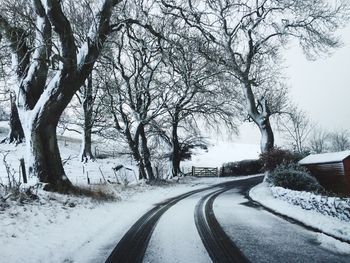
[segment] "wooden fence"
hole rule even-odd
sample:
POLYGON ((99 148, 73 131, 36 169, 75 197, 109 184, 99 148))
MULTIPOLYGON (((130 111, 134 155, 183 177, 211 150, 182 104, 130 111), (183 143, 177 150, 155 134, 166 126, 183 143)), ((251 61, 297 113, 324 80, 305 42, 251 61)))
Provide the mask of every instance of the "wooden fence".
POLYGON ((218 169, 217 167, 213 168, 214 167, 198 167, 192 166, 192 176, 202 176, 206 177, 215 176, 215 177, 219 176, 218 169))

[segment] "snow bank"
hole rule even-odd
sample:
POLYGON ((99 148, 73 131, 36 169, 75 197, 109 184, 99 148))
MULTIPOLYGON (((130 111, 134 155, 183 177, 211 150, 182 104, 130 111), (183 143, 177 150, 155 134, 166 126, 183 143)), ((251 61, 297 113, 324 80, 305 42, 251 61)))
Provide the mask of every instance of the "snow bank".
POLYGON ((342 242, 326 235, 321 233, 317 234, 317 240, 323 248, 332 251, 336 253, 343 254, 349 254, 350 256, 350 245, 344 242, 342 242))
POLYGON ((318 195, 314 194, 310 192, 300 191, 295 191, 287 189, 280 187, 271 187, 271 191, 274 197, 286 201, 291 204, 298 206, 306 210, 313 210, 325 215, 332 216, 345 221, 350 222, 350 198, 346 198, 330 197, 318 195))
MULTIPOLYGON (((334 217, 327 214, 323 214, 312 208, 317 207, 311 202, 317 203, 320 208, 322 203, 325 206, 329 206, 330 204, 325 205, 325 201, 321 201, 321 196, 307 196, 306 194, 302 194, 303 197, 299 200, 305 200, 304 206, 308 208, 302 208, 302 206, 294 205, 292 201, 288 202, 285 200, 292 200, 290 196, 296 196, 300 194, 300 192, 296 193, 291 193, 298 191, 293 191, 289 194, 289 190, 283 191, 278 187, 270 188, 266 182, 263 182, 250 190, 249 195, 252 199, 280 214, 282 214, 294 219, 308 226, 315 228, 324 233, 350 242, 350 225, 348 221, 339 219, 338 217, 334 217), (275 196, 284 196, 285 199, 275 198, 275 196), (310 200, 308 203, 306 200, 310 200)), ((331 211, 331 207, 326 210, 331 211)), ((328 200, 331 203, 332 199, 328 200)))

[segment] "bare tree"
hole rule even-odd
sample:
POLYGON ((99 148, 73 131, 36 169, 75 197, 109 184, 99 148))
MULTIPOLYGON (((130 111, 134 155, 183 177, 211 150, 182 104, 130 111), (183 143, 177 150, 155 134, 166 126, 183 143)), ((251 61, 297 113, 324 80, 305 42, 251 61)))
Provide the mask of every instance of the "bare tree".
POLYGON ((317 154, 327 152, 329 148, 329 144, 330 134, 326 131, 320 127, 314 127, 314 132, 311 133, 309 140, 309 147, 311 151, 317 154))
POLYGON ((159 115, 162 109, 160 99, 163 93, 155 83, 158 68, 161 61, 161 50, 158 44, 158 39, 138 26, 135 28, 127 25, 121 31, 118 38, 114 39, 113 51, 104 58, 109 62, 112 69, 112 75, 111 79, 106 81, 105 88, 109 98, 109 109, 112 115, 113 121, 113 125, 126 141, 133 156, 139 167, 139 175, 140 179, 144 179, 153 180, 155 177, 152 166, 147 131, 147 127, 154 118, 159 115))
POLYGON ((208 63, 204 57, 196 50, 196 40, 192 40, 183 34, 177 41, 173 40, 163 51, 165 53, 163 62, 162 73, 162 81, 160 84, 163 88, 165 95, 163 98, 163 102, 166 114, 161 116, 152 124, 158 131, 158 135, 162 137, 168 144, 171 148, 170 158, 171 162, 171 168, 169 177, 176 176, 180 173, 180 163, 189 153, 190 148, 197 146, 204 147, 202 137, 197 124, 200 120, 212 127, 219 128, 224 128, 225 125, 233 130, 236 130, 237 114, 237 110, 235 103, 237 100, 237 94, 230 89, 227 89, 227 74, 219 67, 213 63, 208 63))
POLYGON ((35 36, 28 37, 25 29, 16 25, 16 16, 12 21, 0 14, 0 32, 7 40, 16 59, 18 84, 16 90, 18 95, 17 105, 24 130, 28 149, 27 164, 29 175, 37 176, 41 182, 47 183, 45 190, 67 190, 71 188, 71 184, 64 171, 57 142, 56 129, 60 116, 76 92, 83 84, 90 74, 95 62, 99 55, 106 39, 111 32, 110 20, 114 6, 121 2, 121 0, 105 0, 98 3, 95 8, 96 12, 87 39, 78 49, 72 29, 72 25, 63 11, 62 2, 57 0, 49 0, 45 1, 33 0, 32 5, 35 16, 35 36), (50 70, 50 64, 59 65, 50 70))
POLYGON ((79 92, 78 96, 82 111, 83 118, 82 125, 82 144, 79 158, 82 162, 86 162, 90 160, 94 160, 95 158, 92 153, 92 136, 94 124, 103 116, 98 116, 102 113, 99 110, 100 103, 96 103, 99 89, 99 85, 94 87, 93 78, 93 74, 91 73, 88 78, 85 85, 82 86, 79 92))
POLYGON ((333 151, 342 151, 349 150, 350 148, 350 136, 349 131, 345 130, 346 129, 342 129, 332 132, 330 135, 330 149, 333 151))
POLYGON ((296 39, 309 57, 315 57, 320 54, 324 54, 338 45, 338 40, 334 34, 337 28, 343 25, 348 18, 349 7, 347 1, 340 1, 335 4, 328 3, 323 0, 307 0, 285 1, 274 0, 230 1, 223 0, 213 1, 208 0, 204 1, 175 1, 161 0, 163 12, 177 18, 181 18, 182 22, 192 29, 193 34, 200 34, 202 38, 199 48, 208 59, 225 66, 240 81, 245 100, 246 109, 250 119, 259 127, 261 134, 261 151, 266 152, 274 146, 274 137, 270 122, 271 110, 270 103, 265 96, 258 98, 256 90, 260 88, 274 92, 274 86, 271 86, 271 79, 278 77, 276 71, 281 63, 280 58, 281 49, 292 39, 296 39))
POLYGON ((110 124, 107 120, 108 110, 103 105, 103 101, 106 96, 102 83, 105 79, 104 72, 100 71, 105 69, 96 61, 96 65, 83 86, 78 90, 70 103, 62 115, 58 126, 63 134, 66 131, 75 132, 81 136, 81 149, 79 155, 79 160, 82 162, 94 161, 96 157, 92 152, 93 140, 93 135, 98 135, 110 124))
MULTIPOLYGON (((101 109, 101 97, 103 93, 98 85, 99 79, 99 74, 103 74, 102 71, 104 70, 101 66, 98 58, 91 73, 85 82, 76 94, 77 101, 79 105, 71 105, 75 113, 75 119, 74 124, 80 126, 82 138, 82 143, 79 159, 83 162, 96 159, 92 153, 92 134, 98 133, 101 128, 102 121, 104 121, 104 115, 101 109)), ((78 46, 83 45, 87 40, 90 25, 94 22, 92 16, 86 16, 87 13, 91 13, 92 6, 90 1, 85 1, 69 0, 67 7, 67 15, 72 22, 72 26, 75 38, 78 46)), ((66 130, 71 128, 65 125, 66 130)), ((102 52, 103 55, 104 50, 102 52)))
POLYGON ((284 114, 280 116, 279 123, 279 129, 284 135, 286 139, 292 143, 292 146, 296 152, 301 153, 305 152, 307 146, 306 142, 315 125, 313 125, 310 119, 304 111, 300 109, 296 106, 290 106, 288 110, 284 114))

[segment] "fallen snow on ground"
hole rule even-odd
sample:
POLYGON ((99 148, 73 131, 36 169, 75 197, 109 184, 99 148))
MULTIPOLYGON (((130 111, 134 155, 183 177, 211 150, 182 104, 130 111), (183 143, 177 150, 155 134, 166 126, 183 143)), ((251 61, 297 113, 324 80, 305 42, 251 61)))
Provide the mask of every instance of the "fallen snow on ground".
POLYGON ((115 185, 115 191, 119 193, 120 201, 98 203, 88 198, 69 196, 39 191, 39 200, 22 205, 12 203, 0 213, 0 244, 1 261, 7 262, 104 262, 114 247, 123 235, 140 216, 158 202, 185 192, 228 180, 228 178, 196 178, 188 177, 181 179, 177 182, 173 181, 160 186, 153 186, 142 183, 121 189, 115 185))
MULTIPOLYGON (((99 158, 95 161, 83 165, 79 160, 78 155, 80 151, 80 139, 67 134, 58 137, 60 150, 67 176, 74 185, 110 192, 116 197, 117 201, 99 202, 87 197, 69 196, 44 192, 39 185, 33 191, 39 199, 30 201, 26 200, 22 203, 16 199, 0 200, 0 262, 30 262, 104 262, 119 240, 139 217, 156 203, 165 199, 196 189, 232 179, 233 178, 200 178, 186 177, 152 186, 136 179, 137 167, 134 161, 118 154, 118 149, 113 142, 95 142, 93 152, 103 158, 99 158), (112 168, 121 165, 129 169, 121 169, 114 173, 112 168)), ((0 185, 8 185, 8 178, 3 159, 6 161, 16 182, 22 181, 19 170, 19 159, 25 157, 25 145, 2 144, 0 150, 0 185)), ((196 165, 200 163, 206 166, 213 164, 207 162, 214 158, 215 166, 227 160, 234 161, 236 157, 229 153, 229 147, 225 147, 221 150, 209 151, 211 155, 206 157, 200 155, 194 157, 196 165), (225 160, 219 160, 226 154, 225 160)), ((254 147, 247 149, 243 147, 236 147, 236 156, 241 152, 241 158, 250 157, 256 153, 248 154, 254 147)), ((33 186, 37 186, 37 178, 29 178, 29 182, 19 187, 23 189, 33 186)), ((5 122, 0 122, 0 137, 3 138, 7 133, 5 122)), ((4 188, 0 188, 0 196, 4 196, 4 188)))
POLYGON ((317 235, 317 239, 320 243, 321 246, 328 250, 332 251, 336 253, 342 254, 346 254, 350 255, 350 245, 344 242, 342 242, 333 238, 322 233, 318 233, 317 235))
POLYGON ((344 198, 328 196, 314 194, 314 193, 303 191, 295 191, 279 187, 272 186, 270 188, 272 193, 275 198, 283 200, 293 205, 299 206, 306 210, 313 210, 325 215, 332 216, 344 221, 350 222, 350 198, 344 198))
MULTIPOLYGON (((295 219, 305 224, 321 231, 326 234, 332 235, 342 239, 350 242, 350 226, 348 222, 329 216, 322 214, 312 210, 305 210, 298 206, 293 205, 285 201, 275 198, 272 193, 270 188, 266 182, 263 182, 250 190, 249 194, 252 199, 273 210, 279 213, 295 219)), ((335 245, 340 241, 332 238, 327 241, 332 240, 335 245)), ((325 239, 321 239, 322 243, 326 243, 328 244, 325 239)), ((350 249, 350 245, 346 244, 343 245, 350 249)))
MULTIPOLYGON (((130 184, 137 183, 135 176, 137 173, 137 167, 135 161, 129 158, 117 154, 115 143, 111 142, 107 143, 103 141, 99 143, 95 142, 93 147, 93 151, 97 156, 101 156, 104 158, 97 158, 95 162, 83 163, 79 161, 79 156, 81 144, 81 140, 69 134, 69 136, 58 136, 58 142, 63 163, 66 174, 74 185, 87 185, 88 179, 89 178, 90 183, 95 184, 105 183, 107 180, 115 183, 118 179, 123 184, 130 184), (129 169, 121 169, 116 172, 113 172, 112 168, 117 166, 122 165, 129 169)), ((0 183, 7 184, 8 182, 7 173, 4 165, 4 159, 8 163, 14 174, 17 181, 22 179, 19 173, 19 169, 20 163, 18 159, 25 158, 26 149, 25 148, 25 143, 17 145, 13 144, 1 144, 0 149, 0 183)), ((0 138, 3 138, 7 135, 6 122, 0 122, 0 138)), ((37 184, 37 178, 29 178, 29 185, 37 184)))

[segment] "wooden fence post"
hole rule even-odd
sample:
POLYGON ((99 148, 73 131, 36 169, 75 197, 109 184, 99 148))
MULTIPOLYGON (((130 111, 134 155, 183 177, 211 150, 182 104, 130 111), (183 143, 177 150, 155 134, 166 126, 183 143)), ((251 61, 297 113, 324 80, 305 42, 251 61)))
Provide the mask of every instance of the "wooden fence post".
POLYGON ((20 164, 22 172, 23 182, 26 183, 27 183, 27 177, 26 173, 25 164, 24 158, 21 158, 20 160, 20 164))

